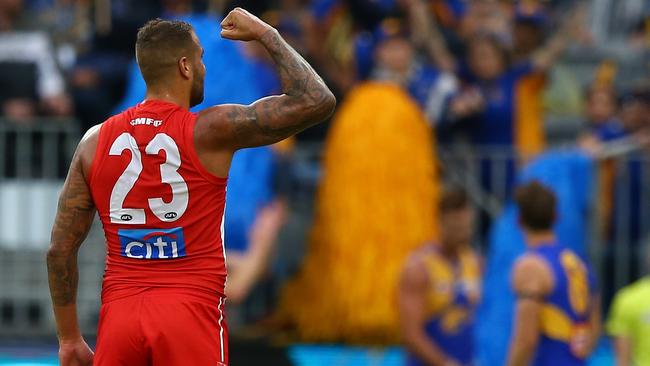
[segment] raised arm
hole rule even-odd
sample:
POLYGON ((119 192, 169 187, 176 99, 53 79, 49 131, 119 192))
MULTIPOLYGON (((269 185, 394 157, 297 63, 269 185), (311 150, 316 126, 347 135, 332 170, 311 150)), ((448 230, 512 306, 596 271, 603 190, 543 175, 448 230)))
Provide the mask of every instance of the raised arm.
POLYGON ((544 46, 534 52, 532 56, 533 67, 539 71, 543 72, 552 67, 555 62, 565 51, 570 41, 584 38, 584 34, 586 7, 585 3, 579 2, 573 8, 567 16, 563 19, 559 29, 554 33, 544 46))
POLYGON ((223 20, 221 34, 223 38, 245 41, 258 41, 266 48, 275 64, 282 83, 282 95, 266 97, 250 105, 220 105, 208 109, 199 114, 195 136, 198 151, 233 150, 241 148, 271 144, 280 141, 324 120, 332 113, 336 103, 335 98, 323 81, 313 69, 292 47, 287 44, 276 30, 245 10, 237 7, 223 20))
POLYGON ((411 33, 415 43, 424 49, 429 57, 440 70, 448 72, 454 72, 456 67, 456 61, 447 47, 446 42, 429 10, 424 0, 407 0, 404 1, 410 22, 411 33))
POLYGON ((77 149, 72 162, 59 199, 58 208, 51 236, 51 242, 47 255, 47 261, 48 279, 55 317, 60 348, 59 355, 61 366, 76 365, 92 365, 92 353, 82 338, 77 319, 76 300, 78 277, 77 256, 78 250, 89 230, 95 214, 95 208, 84 175, 84 153, 88 145, 88 139, 84 138, 77 149))

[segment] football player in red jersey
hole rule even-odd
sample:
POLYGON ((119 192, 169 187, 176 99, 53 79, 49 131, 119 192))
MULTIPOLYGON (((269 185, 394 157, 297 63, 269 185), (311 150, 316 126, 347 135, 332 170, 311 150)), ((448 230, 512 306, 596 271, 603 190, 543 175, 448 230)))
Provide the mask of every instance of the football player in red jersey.
POLYGON ((49 283, 56 321, 61 365, 228 365, 227 330, 223 313, 226 272, 223 238, 223 216, 226 180, 233 153, 238 149, 275 143, 327 118, 332 112, 336 102, 333 94, 305 60, 283 40, 277 31, 245 10, 237 7, 221 23, 221 36, 228 39, 258 42, 266 48, 275 63, 282 82, 283 94, 264 98, 250 105, 218 105, 195 114, 188 109, 202 101, 205 67, 201 59, 203 50, 191 26, 181 21, 152 20, 139 29, 136 45, 136 57, 147 87, 146 100, 88 131, 79 143, 61 194, 47 257, 49 283), (78 277, 77 252, 91 225, 96 211, 99 215, 106 235, 107 259, 103 285, 96 354, 85 343, 77 322, 76 297, 78 277))

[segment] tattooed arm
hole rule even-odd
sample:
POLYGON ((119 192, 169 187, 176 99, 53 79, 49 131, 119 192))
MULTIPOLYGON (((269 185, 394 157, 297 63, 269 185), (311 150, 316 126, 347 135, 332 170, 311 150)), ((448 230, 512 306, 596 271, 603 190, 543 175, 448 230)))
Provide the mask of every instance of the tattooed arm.
POLYGON ((332 112, 336 103, 335 98, 323 81, 308 63, 290 46, 286 43, 275 29, 241 8, 236 8, 223 20, 221 34, 223 38, 245 41, 258 41, 265 47, 276 65, 282 84, 283 95, 272 96, 261 99, 250 105, 220 105, 207 109, 199 115, 195 132, 195 144, 200 155, 217 150, 227 150, 231 152, 240 148, 272 144, 295 134, 327 118, 332 112))
POLYGON ((58 209, 54 225, 52 230, 50 247, 47 253, 47 264, 49 285, 56 320, 57 330, 60 346, 60 359, 61 365, 92 365, 92 353, 82 338, 77 319, 76 300, 78 278, 77 257, 78 250, 89 230, 95 214, 95 209, 85 177, 84 172, 90 164, 91 157, 88 153, 93 144, 96 144, 96 129, 92 129, 84 138, 77 148, 59 199, 58 209))

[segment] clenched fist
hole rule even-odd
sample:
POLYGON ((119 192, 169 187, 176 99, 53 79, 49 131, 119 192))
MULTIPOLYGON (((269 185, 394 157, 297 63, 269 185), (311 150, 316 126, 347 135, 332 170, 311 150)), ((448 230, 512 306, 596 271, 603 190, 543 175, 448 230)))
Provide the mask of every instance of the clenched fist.
POLYGON ((82 338, 77 339, 77 340, 66 342, 61 341, 59 347, 59 360, 61 366, 91 366, 93 363, 93 352, 82 338))
POLYGON ((266 32, 273 29, 271 26, 264 22, 254 15, 243 9, 238 7, 230 12, 221 23, 221 36, 227 39, 245 41, 257 40, 266 32))

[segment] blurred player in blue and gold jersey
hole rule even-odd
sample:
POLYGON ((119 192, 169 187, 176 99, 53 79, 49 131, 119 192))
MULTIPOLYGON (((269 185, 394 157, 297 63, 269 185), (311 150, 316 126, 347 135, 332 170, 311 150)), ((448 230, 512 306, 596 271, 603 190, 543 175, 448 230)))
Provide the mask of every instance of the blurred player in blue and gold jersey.
POLYGON ((539 182, 532 182, 518 188, 515 197, 519 210, 519 220, 525 236, 527 252, 518 259, 513 270, 513 287, 517 298, 514 331, 512 335, 508 362, 509 366, 529 365, 542 366, 548 365, 559 366, 586 365, 586 360, 593 349, 600 334, 600 301, 595 291, 593 275, 588 266, 577 254, 558 243, 553 230, 556 214, 556 199, 554 194, 539 182))
POLYGON ((442 195, 439 203, 440 227, 440 241, 436 243, 427 243, 410 255, 406 263, 399 283, 399 296, 400 320, 403 339, 409 352, 407 364, 411 366, 426 365, 472 365, 474 357, 473 350, 473 334, 475 310, 480 298, 480 280, 481 274, 479 258, 469 246, 474 232, 474 212, 464 191, 456 189, 447 189, 442 195))

